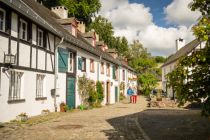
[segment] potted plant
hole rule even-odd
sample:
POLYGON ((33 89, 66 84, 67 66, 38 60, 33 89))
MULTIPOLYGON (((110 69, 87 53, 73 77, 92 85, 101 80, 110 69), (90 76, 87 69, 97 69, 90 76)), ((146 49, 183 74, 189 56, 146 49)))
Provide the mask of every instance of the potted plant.
POLYGON ((41 114, 43 115, 47 115, 51 112, 47 109, 43 110, 42 110, 41 114))
POLYGON ((65 103, 63 101, 60 105, 60 112, 66 112, 65 107, 65 103))
POLYGON ((18 121, 24 122, 28 120, 28 115, 26 113, 22 113, 20 114, 16 117, 17 122, 18 121))

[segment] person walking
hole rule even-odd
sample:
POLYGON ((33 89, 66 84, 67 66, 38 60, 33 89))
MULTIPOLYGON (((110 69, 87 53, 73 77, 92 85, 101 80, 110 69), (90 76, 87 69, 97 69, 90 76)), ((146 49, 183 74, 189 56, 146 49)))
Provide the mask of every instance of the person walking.
POLYGON ((132 99, 133 91, 131 87, 129 85, 128 91, 127 89, 127 94, 130 99, 130 103, 132 103, 132 99))
POLYGON ((132 94, 133 98, 132 101, 134 101, 132 102, 136 104, 137 100, 137 89, 135 85, 133 88, 133 96, 132 94))

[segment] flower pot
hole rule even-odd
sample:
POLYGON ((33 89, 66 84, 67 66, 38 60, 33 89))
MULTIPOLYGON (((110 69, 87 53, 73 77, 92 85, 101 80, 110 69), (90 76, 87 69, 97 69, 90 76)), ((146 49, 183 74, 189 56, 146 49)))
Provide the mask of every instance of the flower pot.
POLYGON ((65 105, 66 104, 62 103, 60 105, 60 112, 65 112, 66 110, 65 109, 65 105))

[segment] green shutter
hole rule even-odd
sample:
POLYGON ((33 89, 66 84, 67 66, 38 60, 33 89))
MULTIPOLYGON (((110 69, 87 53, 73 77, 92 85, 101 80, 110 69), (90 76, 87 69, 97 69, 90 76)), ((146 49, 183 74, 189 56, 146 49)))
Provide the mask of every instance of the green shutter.
POLYGON ((113 79, 116 79, 115 68, 115 66, 113 66, 113 79))
POLYGON ((81 70, 82 70, 82 58, 78 58, 78 69, 81 70))
POLYGON ((58 71, 61 72, 67 72, 68 70, 68 55, 69 57, 68 51, 62 48, 58 48, 58 71))

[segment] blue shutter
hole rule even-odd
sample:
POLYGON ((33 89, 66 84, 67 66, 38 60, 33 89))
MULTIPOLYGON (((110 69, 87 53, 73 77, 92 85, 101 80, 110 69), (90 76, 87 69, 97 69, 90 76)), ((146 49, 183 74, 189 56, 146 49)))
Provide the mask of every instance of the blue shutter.
POLYGON ((78 58, 78 69, 81 70, 82 70, 82 58, 78 58))
POLYGON ((113 79, 116 79, 115 68, 115 66, 113 66, 113 79))
POLYGON ((67 72, 68 70, 68 55, 69 57, 68 51, 62 48, 58 48, 58 71, 61 72, 67 72))

